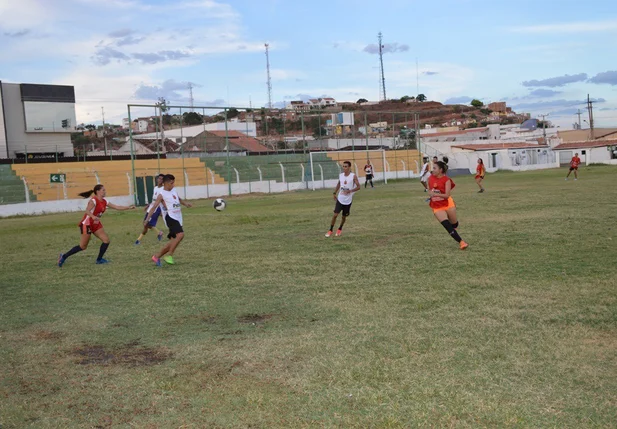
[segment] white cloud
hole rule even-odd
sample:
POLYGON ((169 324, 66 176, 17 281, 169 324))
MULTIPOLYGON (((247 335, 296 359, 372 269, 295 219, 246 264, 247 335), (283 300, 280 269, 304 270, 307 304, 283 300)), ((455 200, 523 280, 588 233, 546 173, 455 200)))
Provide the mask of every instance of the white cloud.
POLYGON ((546 34, 552 34, 569 33, 574 34, 579 33, 602 32, 613 32, 617 31, 617 20, 613 19, 612 20, 592 21, 587 21, 564 23, 558 23, 528 26, 512 27, 508 28, 509 31, 517 33, 546 34))

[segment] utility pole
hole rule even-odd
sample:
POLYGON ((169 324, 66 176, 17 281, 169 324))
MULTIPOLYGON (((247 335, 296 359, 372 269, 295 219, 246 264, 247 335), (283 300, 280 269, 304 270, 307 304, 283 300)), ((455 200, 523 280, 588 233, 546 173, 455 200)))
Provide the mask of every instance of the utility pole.
POLYGON ((581 114, 582 114, 580 109, 578 109, 577 114, 578 117, 577 128, 579 131, 581 128, 581 114))
POLYGON ((593 140, 595 139, 594 127, 593 112, 593 103, 594 103, 590 98, 588 93, 587 101, 589 118, 590 132, 590 139, 593 140))
POLYGON ((384 46, 382 42, 382 34, 380 31, 378 34, 379 53, 380 67, 380 75, 381 85, 380 89, 381 95, 382 100, 387 100, 386 91, 385 81, 385 77, 383 61, 383 50, 384 46))
POLYGON ((545 118, 549 115, 547 114, 539 115, 541 118, 542 116, 543 128, 543 132, 544 144, 547 144, 546 135, 546 122, 545 118))
POLYGON ((104 111, 104 107, 101 107, 103 124, 103 128, 104 144, 104 151, 105 157, 107 154, 107 146, 106 131, 105 126, 104 111))
POLYGON ((268 108, 272 110, 272 87, 270 70, 269 51, 269 44, 265 42, 265 51, 267 63, 267 80, 268 102, 268 108))

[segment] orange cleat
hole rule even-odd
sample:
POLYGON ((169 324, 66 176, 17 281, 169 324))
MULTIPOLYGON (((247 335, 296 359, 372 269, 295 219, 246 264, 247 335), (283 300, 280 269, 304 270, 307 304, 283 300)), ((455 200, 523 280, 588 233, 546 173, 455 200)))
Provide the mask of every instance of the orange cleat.
POLYGON ((325 235, 326 239, 327 238, 331 237, 333 233, 332 231, 328 231, 325 235))
POLYGON ((469 246, 465 241, 461 241, 460 244, 460 250, 464 250, 469 246))
POLYGON ((336 237, 340 237, 342 234, 342 230, 340 229, 338 229, 335 235, 336 237))

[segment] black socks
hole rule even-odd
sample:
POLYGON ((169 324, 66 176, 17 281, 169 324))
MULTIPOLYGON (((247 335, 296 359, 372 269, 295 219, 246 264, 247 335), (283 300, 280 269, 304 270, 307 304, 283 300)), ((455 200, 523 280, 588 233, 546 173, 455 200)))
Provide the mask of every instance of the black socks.
POLYGON ((66 253, 63 255, 63 259, 67 259, 68 257, 73 255, 83 250, 78 244, 77 246, 75 246, 66 253))
POLYGON ((101 260, 103 257, 106 251, 109 246, 109 243, 101 243, 99 254, 97 260, 101 260))
MULTIPOLYGON (((442 221, 441 223, 443 226, 448 232, 452 237, 455 240, 459 243, 463 240, 462 239, 454 228, 454 227, 450 222, 450 221, 446 219, 446 220, 442 221)), ((458 223, 457 221, 457 225, 458 227, 458 223)))

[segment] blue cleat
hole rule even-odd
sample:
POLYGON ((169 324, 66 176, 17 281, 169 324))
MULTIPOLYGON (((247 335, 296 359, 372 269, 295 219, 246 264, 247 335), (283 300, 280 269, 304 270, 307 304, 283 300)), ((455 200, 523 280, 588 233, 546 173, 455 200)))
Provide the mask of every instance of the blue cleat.
POLYGON ((136 240, 135 243, 135 245, 140 245, 140 240, 136 240))
POLYGON ((163 237, 164 234, 162 230, 161 232, 159 232, 157 239, 158 237, 158 241, 161 241, 163 237))
POLYGON ((96 260, 96 264, 107 264, 111 261, 109 261, 103 258, 96 260))
POLYGON ((152 261, 156 263, 154 264, 158 267, 162 267, 160 258, 155 257, 157 256, 152 256, 152 261))
POLYGON ((57 263, 57 264, 60 269, 63 265, 65 261, 64 254, 60 253, 57 263))

